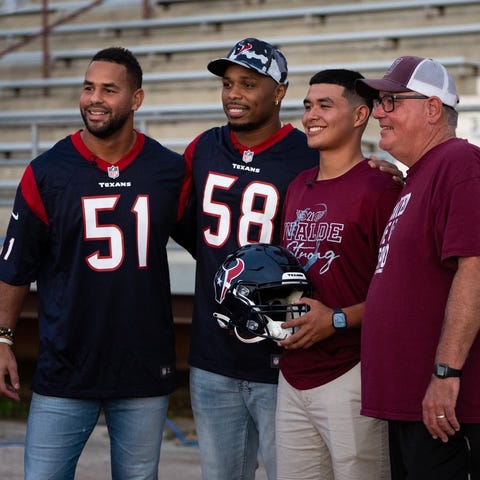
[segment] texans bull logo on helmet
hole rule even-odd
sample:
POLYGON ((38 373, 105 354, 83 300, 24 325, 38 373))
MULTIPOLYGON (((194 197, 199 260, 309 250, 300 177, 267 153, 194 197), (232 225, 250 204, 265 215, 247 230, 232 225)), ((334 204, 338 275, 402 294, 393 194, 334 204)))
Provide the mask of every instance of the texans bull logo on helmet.
POLYGON ((227 268, 226 269, 224 265, 220 266, 223 271, 223 276, 220 274, 216 283, 220 288, 215 288, 216 300, 220 304, 224 301, 226 293, 231 286, 233 280, 239 276, 244 270, 245 266, 244 262, 240 259, 236 259, 236 263, 231 267, 227 268))

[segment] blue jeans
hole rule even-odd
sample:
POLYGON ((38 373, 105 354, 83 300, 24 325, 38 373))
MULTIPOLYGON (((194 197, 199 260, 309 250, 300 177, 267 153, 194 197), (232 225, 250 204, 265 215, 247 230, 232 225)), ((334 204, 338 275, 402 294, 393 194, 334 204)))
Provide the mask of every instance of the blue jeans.
POLYGON ((45 396, 33 393, 27 425, 24 466, 25 470, 25 480, 73 480, 78 459, 99 417, 100 412, 103 407, 110 440, 112 479, 119 480, 156 480, 158 476, 158 468, 162 435, 168 407, 168 396, 104 400, 74 399, 45 396))
POLYGON ((275 427, 275 414, 277 385, 251 382, 223 376, 196 368, 190 368, 190 393, 200 451, 202 474, 203 480, 253 480, 258 466, 258 455, 260 451, 269 480, 276 480, 275 427))

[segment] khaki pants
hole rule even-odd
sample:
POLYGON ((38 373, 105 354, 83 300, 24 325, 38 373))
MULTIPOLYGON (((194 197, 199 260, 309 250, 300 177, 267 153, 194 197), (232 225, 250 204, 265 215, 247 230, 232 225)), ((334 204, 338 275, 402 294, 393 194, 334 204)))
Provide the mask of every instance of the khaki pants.
POLYGON ((277 460, 277 480, 382 480, 390 478, 388 446, 388 427, 386 421, 360 416, 360 363, 351 370, 328 384, 308 390, 297 390, 290 385, 280 373, 277 397, 276 428, 277 460))

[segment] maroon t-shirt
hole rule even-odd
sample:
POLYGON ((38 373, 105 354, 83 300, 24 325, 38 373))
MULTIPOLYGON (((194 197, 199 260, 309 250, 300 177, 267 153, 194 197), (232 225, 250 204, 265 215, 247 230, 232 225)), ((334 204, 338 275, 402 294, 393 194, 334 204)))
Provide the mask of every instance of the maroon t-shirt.
MULTIPOLYGON (((480 256, 480 149, 460 139, 452 139, 432 149, 409 169, 406 184, 394 209, 381 242, 378 264, 368 294, 362 330, 362 413, 373 417, 419 422, 422 418, 422 400, 431 377, 448 295, 457 266, 456 257, 480 256)), ((472 347, 462 375, 456 413, 461 422, 480 422, 480 341, 478 336, 472 347)))
MULTIPOLYGON (((342 176, 329 180, 314 181, 319 167, 302 172, 289 186, 283 212, 283 226, 281 244, 294 253, 306 270, 307 275, 314 287, 314 297, 331 308, 346 307, 364 301, 376 264, 378 248, 382 233, 398 196, 400 189, 390 176, 370 167, 366 161, 362 161, 342 176)), ((360 359, 360 329, 337 333, 307 349, 286 350, 282 353, 280 368, 287 381, 296 389, 309 389, 328 383, 353 367, 360 359)))

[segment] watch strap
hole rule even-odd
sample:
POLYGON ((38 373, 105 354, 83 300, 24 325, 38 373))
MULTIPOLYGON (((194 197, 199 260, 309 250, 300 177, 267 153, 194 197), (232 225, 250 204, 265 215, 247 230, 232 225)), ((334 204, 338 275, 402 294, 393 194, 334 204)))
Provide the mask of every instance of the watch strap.
POLYGON ((438 378, 444 379, 445 378, 456 377, 460 377, 462 373, 462 370, 453 368, 444 363, 438 363, 434 365, 433 374, 438 378))

